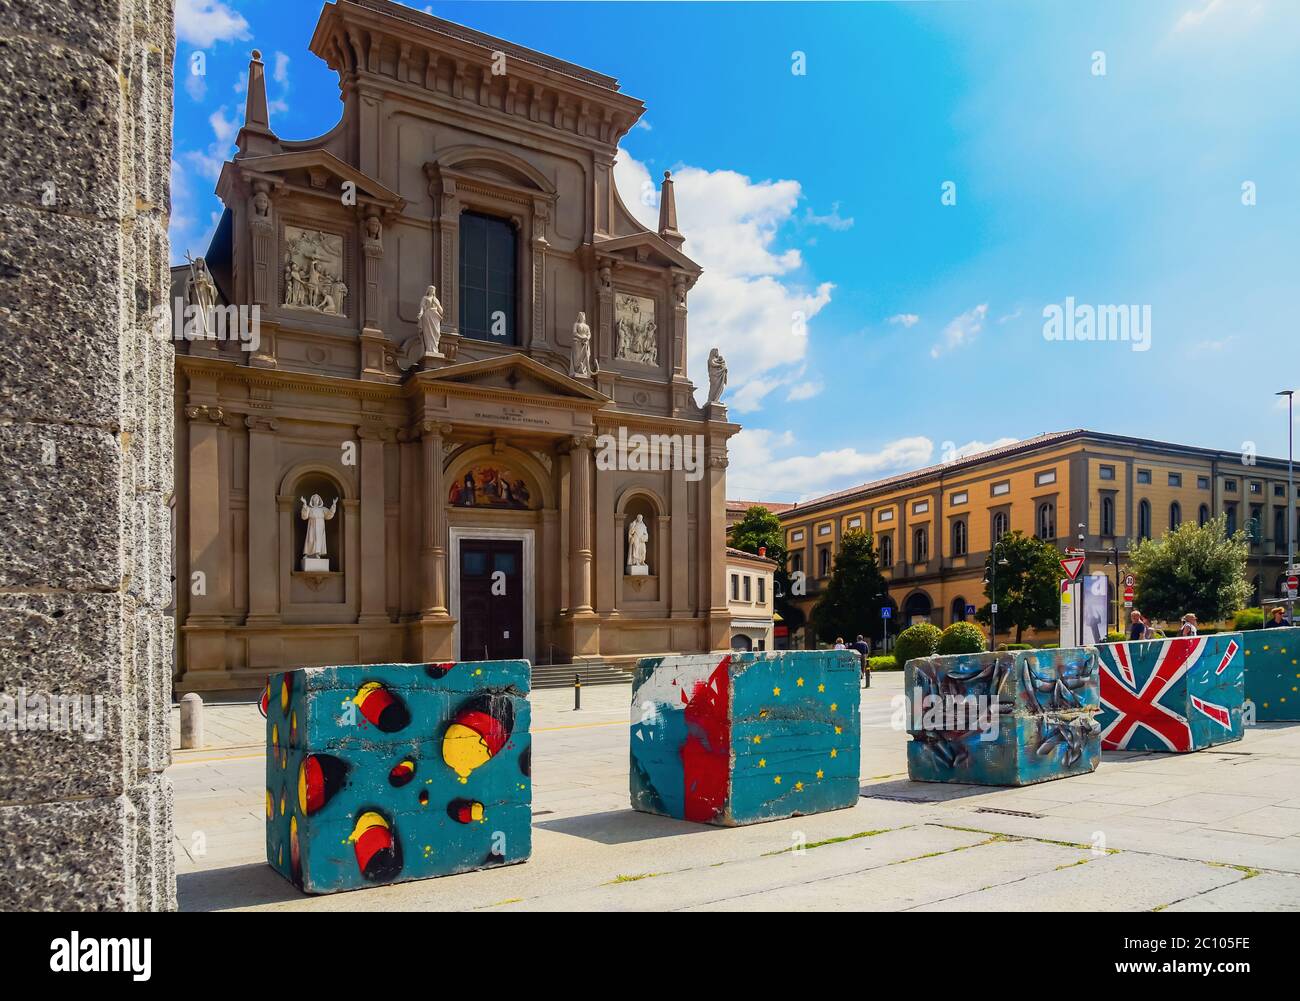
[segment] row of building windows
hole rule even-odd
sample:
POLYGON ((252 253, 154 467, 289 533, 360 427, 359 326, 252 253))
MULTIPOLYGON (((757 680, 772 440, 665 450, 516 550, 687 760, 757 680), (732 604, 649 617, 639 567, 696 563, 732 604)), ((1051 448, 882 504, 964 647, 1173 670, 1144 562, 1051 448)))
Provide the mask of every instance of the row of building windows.
MULTIPOLYGON (((734 573, 730 575, 731 599, 737 601, 752 602, 755 582, 757 591, 757 604, 766 604, 766 577, 756 577, 734 573), (741 597, 743 586, 743 598, 741 597)), ((824 551, 828 557, 830 551, 824 551)))
MULTIPOLYGON (((1054 541, 1057 537, 1056 504, 1046 500, 1036 507, 1035 534, 1044 541, 1054 541)), ((1116 504, 1114 496, 1104 495, 1100 504, 1100 535, 1113 538, 1116 534, 1116 504)), ((928 563, 930 538, 928 525, 914 528, 912 535, 912 563, 928 563)), ((968 554, 968 528, 966 519, 952 521, 950 556, 963 557, 968 554)), ((1137 539, 1151 539, 1154 527, 1151 502, 1145 499, 1139 502, 1137 510, 1137 539)), ((879 564, 886 569, 895 563, 892 534, 881 534, 877 547, 879 564)), ((1252 506, 1251 522, 1245 527, 1253 542, 1260 542, 1263 523, 1262 506, 1252 506)), ((992 522, 992 538, 1001 539, 1010 529, 1008 511, 994 511, 992 522)), ((1273 539, 1281 544, 1286 540, 1286 509, 1279 508, 1274 511, 1273 539)), ((1180 527, 1183 517, 1181 504, 1175 500, 1168 508, 1168 530, 1173 531, 1180 527)), ((829 547, 819 550, 818 575, 827 577, 831 569, 831 553, 829 547)), ((1226 505, 1227 534, 1237 532, 1237 510, 1235 505, 1226 505)), ((1198 525, 1203 526, 1212 518, 1209 504, 1200 504, 1197 513, 1198 525)), ((791 555, 791 571, 803 571, 802 554, 796 552, 791 555)), ((791 535, 792 542, 799 541, 803 533, 796 532, 791 535)), ((1295 535, 1300 540, 1300 512, 1295 535)), ((822 526, 826 534, 830 533, 830 526, 822 526)))

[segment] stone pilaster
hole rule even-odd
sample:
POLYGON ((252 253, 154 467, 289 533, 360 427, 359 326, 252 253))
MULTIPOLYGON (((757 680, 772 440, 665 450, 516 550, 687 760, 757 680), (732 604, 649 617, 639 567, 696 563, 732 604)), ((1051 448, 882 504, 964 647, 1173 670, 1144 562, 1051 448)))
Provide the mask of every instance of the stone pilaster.
POLYGON ((0 839, 7 873, 0 881, 0 910, 175 909, 169 765, 172 642, 169 501, 172 488, 172 345, 164 323, 169 257, 167 232, 173 49, 172 4, 166 0, 30 0, 22 5, 0 4, 0 134, 0 167, 8 187, 0 212, 0 463, 0 691, 10 698, 65 696, 85 708, 81 726, 27 731, 5 743, 0 771, 0 839), (30 125, 37 107, 42 128, 30 125))
POLYGON ((279 517, 276 493, 277 454, 276 433, 279 425, 272 417, 245 417, 248 434, 248 577, 249 599, 248 624, 278 624, 280 620, 279 589, 279 517))
POLYGON ((357 428, 360 445, 359 479, 360 483, 360 564, 361 582, 359 624, 388 622, 386 603, 385 470, 384 459, 385 437, 383 430, 370 425, 357 428))

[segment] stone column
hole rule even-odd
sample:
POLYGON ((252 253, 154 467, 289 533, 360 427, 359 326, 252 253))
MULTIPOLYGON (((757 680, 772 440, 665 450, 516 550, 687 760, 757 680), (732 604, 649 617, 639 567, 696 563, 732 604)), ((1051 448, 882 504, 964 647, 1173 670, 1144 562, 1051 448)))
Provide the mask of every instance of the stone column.
POLYGON ((221 468, 223 441, 227 416, 221 407, 210 405, 190 405, 184 410, 189 422, 189 512, 190 540, 189 567, 190 611, 186 625, 225 625, 230 606, 230 555, 227 551, 224 531, 225 519, 221 503, 222 489, 221 468))
POLYGON ((247 620, 249 624, 275 624, 279 622, 279 517, 276 492, 278 481, 276 438, 277 421, 266 417, 247 417, 245 421, 248 431, 248 575, 249 610, 247 620))
POLYGON ((426 422, 421 425, 424 478, 424 514, 422 540, 423 592, 425 596, 422 617, 445 618, 449 616, 447 594, 447 539, 446 490, 443 477, 443 436, 451 431, 451 426, 434 422, 426 422))
POLYGON ((381 429, 373 427, 358 427, 357 432, 360 443, 359 479, 360 483, 360 564, 361 586, 359 624, 388 622, 386 609, 386 582, 384 433, 381 429))
POLYGON ((0 61, 5 79, 22 83, 0 92, 0 126, 6 194, 0 209, 0 334, 5 360, 0 371, 0 655, 0 692, 90 699, 102 727, 79 733, 30 730, 0 750, 0 833, 6 872, 0 883, 0 910, 158 910, 175 908, 169 738, 172 636, 168 497, 172 492, 173 351, 164 322, 169 258, 167 230, 173 47, 172 6, 167 0, 34 0, 0 6, 0 61), (31 97, 38 94, 40 128, 33 128, 31 97))
POLYGON ((593 562, 591 520, 591 455, 594 439, 588 435, 572 438, 570 453, 571 511, 571 573, 570 594, 572 611, 578 615, 592 613, 592 566, 593 562))
POLYGON ((385 360, 389 345, 382 331, 382 280, 384 249, 382 243, 382 221, 376 213, 363 219, 361 225, 361 240, 363 260, 362 300, 363 312, 359 377, 365 381, 388 381, 385 360))

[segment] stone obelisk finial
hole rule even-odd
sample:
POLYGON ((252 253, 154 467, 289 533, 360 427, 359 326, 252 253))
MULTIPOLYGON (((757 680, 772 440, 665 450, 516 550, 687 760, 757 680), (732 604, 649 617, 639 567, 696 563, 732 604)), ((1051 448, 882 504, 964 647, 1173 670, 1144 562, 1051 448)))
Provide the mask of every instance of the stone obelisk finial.
POLYGON ((241 156, 255 156, 271 154, 278 151, 278 142, 270 127, 268 102, 266 92, 265 67, 259 50, 253 49, 248 71, 245 120, 237 138, 237 145, 241 156))
POLYGON ((662 184, 660 204, 659 231, 660 237, 679 250, 684 242, 684 237, 677 227, 677 217, 675 201, 674 186, 671 176, 671 172, 666 170, 662 184))

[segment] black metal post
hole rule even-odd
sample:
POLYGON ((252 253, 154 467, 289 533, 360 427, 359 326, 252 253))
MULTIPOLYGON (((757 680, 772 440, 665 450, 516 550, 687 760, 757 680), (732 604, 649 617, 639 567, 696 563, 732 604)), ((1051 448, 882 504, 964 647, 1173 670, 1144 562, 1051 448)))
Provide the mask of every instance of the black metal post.
POLYGON ((574 681, 574 711, 581 710, 581 683, 579 674, 575 672, 574 681))

